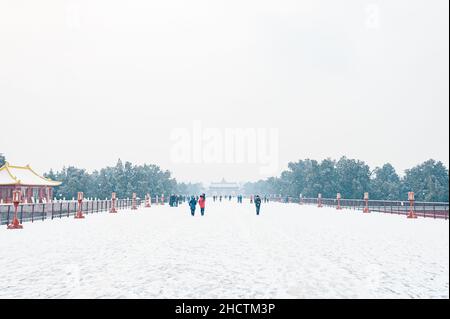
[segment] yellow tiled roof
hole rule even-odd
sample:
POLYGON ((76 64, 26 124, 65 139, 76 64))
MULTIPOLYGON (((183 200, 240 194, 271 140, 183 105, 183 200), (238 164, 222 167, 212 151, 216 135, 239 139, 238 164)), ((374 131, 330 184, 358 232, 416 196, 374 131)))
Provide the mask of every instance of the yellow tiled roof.
POLYGON ((39 186, 57 186, 61 185, 61 182, 54 181, 46 178, 36 173, 29 165, 25 166, 14 166, 6 162, 4 166, 0 167, 0 185, 16 185, 39 186))

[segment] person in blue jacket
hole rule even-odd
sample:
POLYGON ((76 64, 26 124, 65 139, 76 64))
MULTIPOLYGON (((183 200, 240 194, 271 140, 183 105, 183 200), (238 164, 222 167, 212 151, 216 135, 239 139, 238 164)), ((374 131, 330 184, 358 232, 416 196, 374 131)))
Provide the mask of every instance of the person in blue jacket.
POLYGON ((254 201, 256 208, 256 212, 258 216, 260 213, 261 203, 261 199, 259 195, 256 195, 256 196, 254 200, 254 201))
POLYGON ((192 196, 189 202, 190 209, 191 211, 191 215, 194 216, 195 214, 195 213, 197 202, 196 198, 193 196, 192 196))

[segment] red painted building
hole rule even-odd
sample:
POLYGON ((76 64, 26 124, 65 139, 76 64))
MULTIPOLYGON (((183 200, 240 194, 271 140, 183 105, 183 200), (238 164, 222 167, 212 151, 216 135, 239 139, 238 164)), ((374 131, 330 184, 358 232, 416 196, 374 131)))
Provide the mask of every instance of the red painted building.
POLYGON ((0 168, 0 203, 10 203, 12 199, 12 194, 13 190, 21 190, 22 198, 22 202, 27 203, 41 203, 44 201, 50 201, 53 197, 53 187, 61 185, 61 182, 52 181, 38 174, 28 165, 23 167, 21 166, 13 166, 6 162, 5 165, 0 168))

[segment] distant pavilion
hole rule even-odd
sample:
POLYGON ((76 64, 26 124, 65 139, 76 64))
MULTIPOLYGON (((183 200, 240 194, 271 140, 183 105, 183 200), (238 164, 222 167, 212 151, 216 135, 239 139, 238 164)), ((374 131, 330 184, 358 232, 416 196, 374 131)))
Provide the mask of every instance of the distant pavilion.
POLYGON ((230 195, 235 196, 239 194, 240 188, 239 184, 234 182, 228 182, 224 179, 223 178, 221 182, 214 182, 210 184, 209 191, 209 195, 222 195, 226 196, 230 195))
POLYGON ((22 203, 41 203, 45 201, 48 202, 53 198, 53 187, 61 185, 61 182, 57 182, 46 178, 34 171, 29 165, 25 166, 13 166, 6 162, 4 166, 0 167, 0 203, 10 203, 12 199, 12 194, 14 190, 20 190, 22 195, 22 203))

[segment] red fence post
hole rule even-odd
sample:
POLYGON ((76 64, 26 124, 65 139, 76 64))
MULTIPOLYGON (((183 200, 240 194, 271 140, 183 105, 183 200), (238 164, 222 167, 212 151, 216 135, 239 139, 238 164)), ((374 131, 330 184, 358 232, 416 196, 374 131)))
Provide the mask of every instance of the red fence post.
POLYGON ((322 204, 322 195, 320 192, 318 195, 318 206, 320 209, 323 205, 322 204))
POLYGON ((82 204, 84 196, 83 192, 78 192, 78 198, 77 196, 78 204, 78 211, 76 213, 74 218, 77 219, 83 219, 86 217, 83 215, 82 208, 82 204))
POLYGON ((339 193, 338 192, 336 197, 337 199, 337 205, 336 209, 339 210, 341 210, 340 199, 341 201, 341 194, 339 193))
POLYGON ((133 193, 132 196, 132 205, 131 209, 133 210, 137 210, 136 201, 137 196, 136 193, 133 193))
POLYGON ((369 193, 367 192, 365 192, 364 195, 365 206, 363 210, 364 213, 368 213, 370 212, 369 210, 368 203, 369 197, 369 193))
POLYGON ((114 191, 112 194, 111 200, 111 204, 110 213, 117 213, 116 204, 116 194, 114 191))
POLYGON ((151 198, 150 194, 147 194, 145 200, 146 201, 145 206, 146 208, 150 208, 151 206, 151 198))
POLYGON ((17 217, 17 213, 19 204, 20 203, 21 191, 19 190, 14 190, 13 193, 14 214, 13 218, 12 223, 7 226, 7 229, 23 229, 23 225, 21 224, 20 223, 17 217))
POLYGON ((408 199, 410 203, 410 207, 409 212, 407 216, 407 218, 413 219, 417 218, 417 216, 414 211, 414 203, 415 199, 414 192, 408 192, 408 199))

